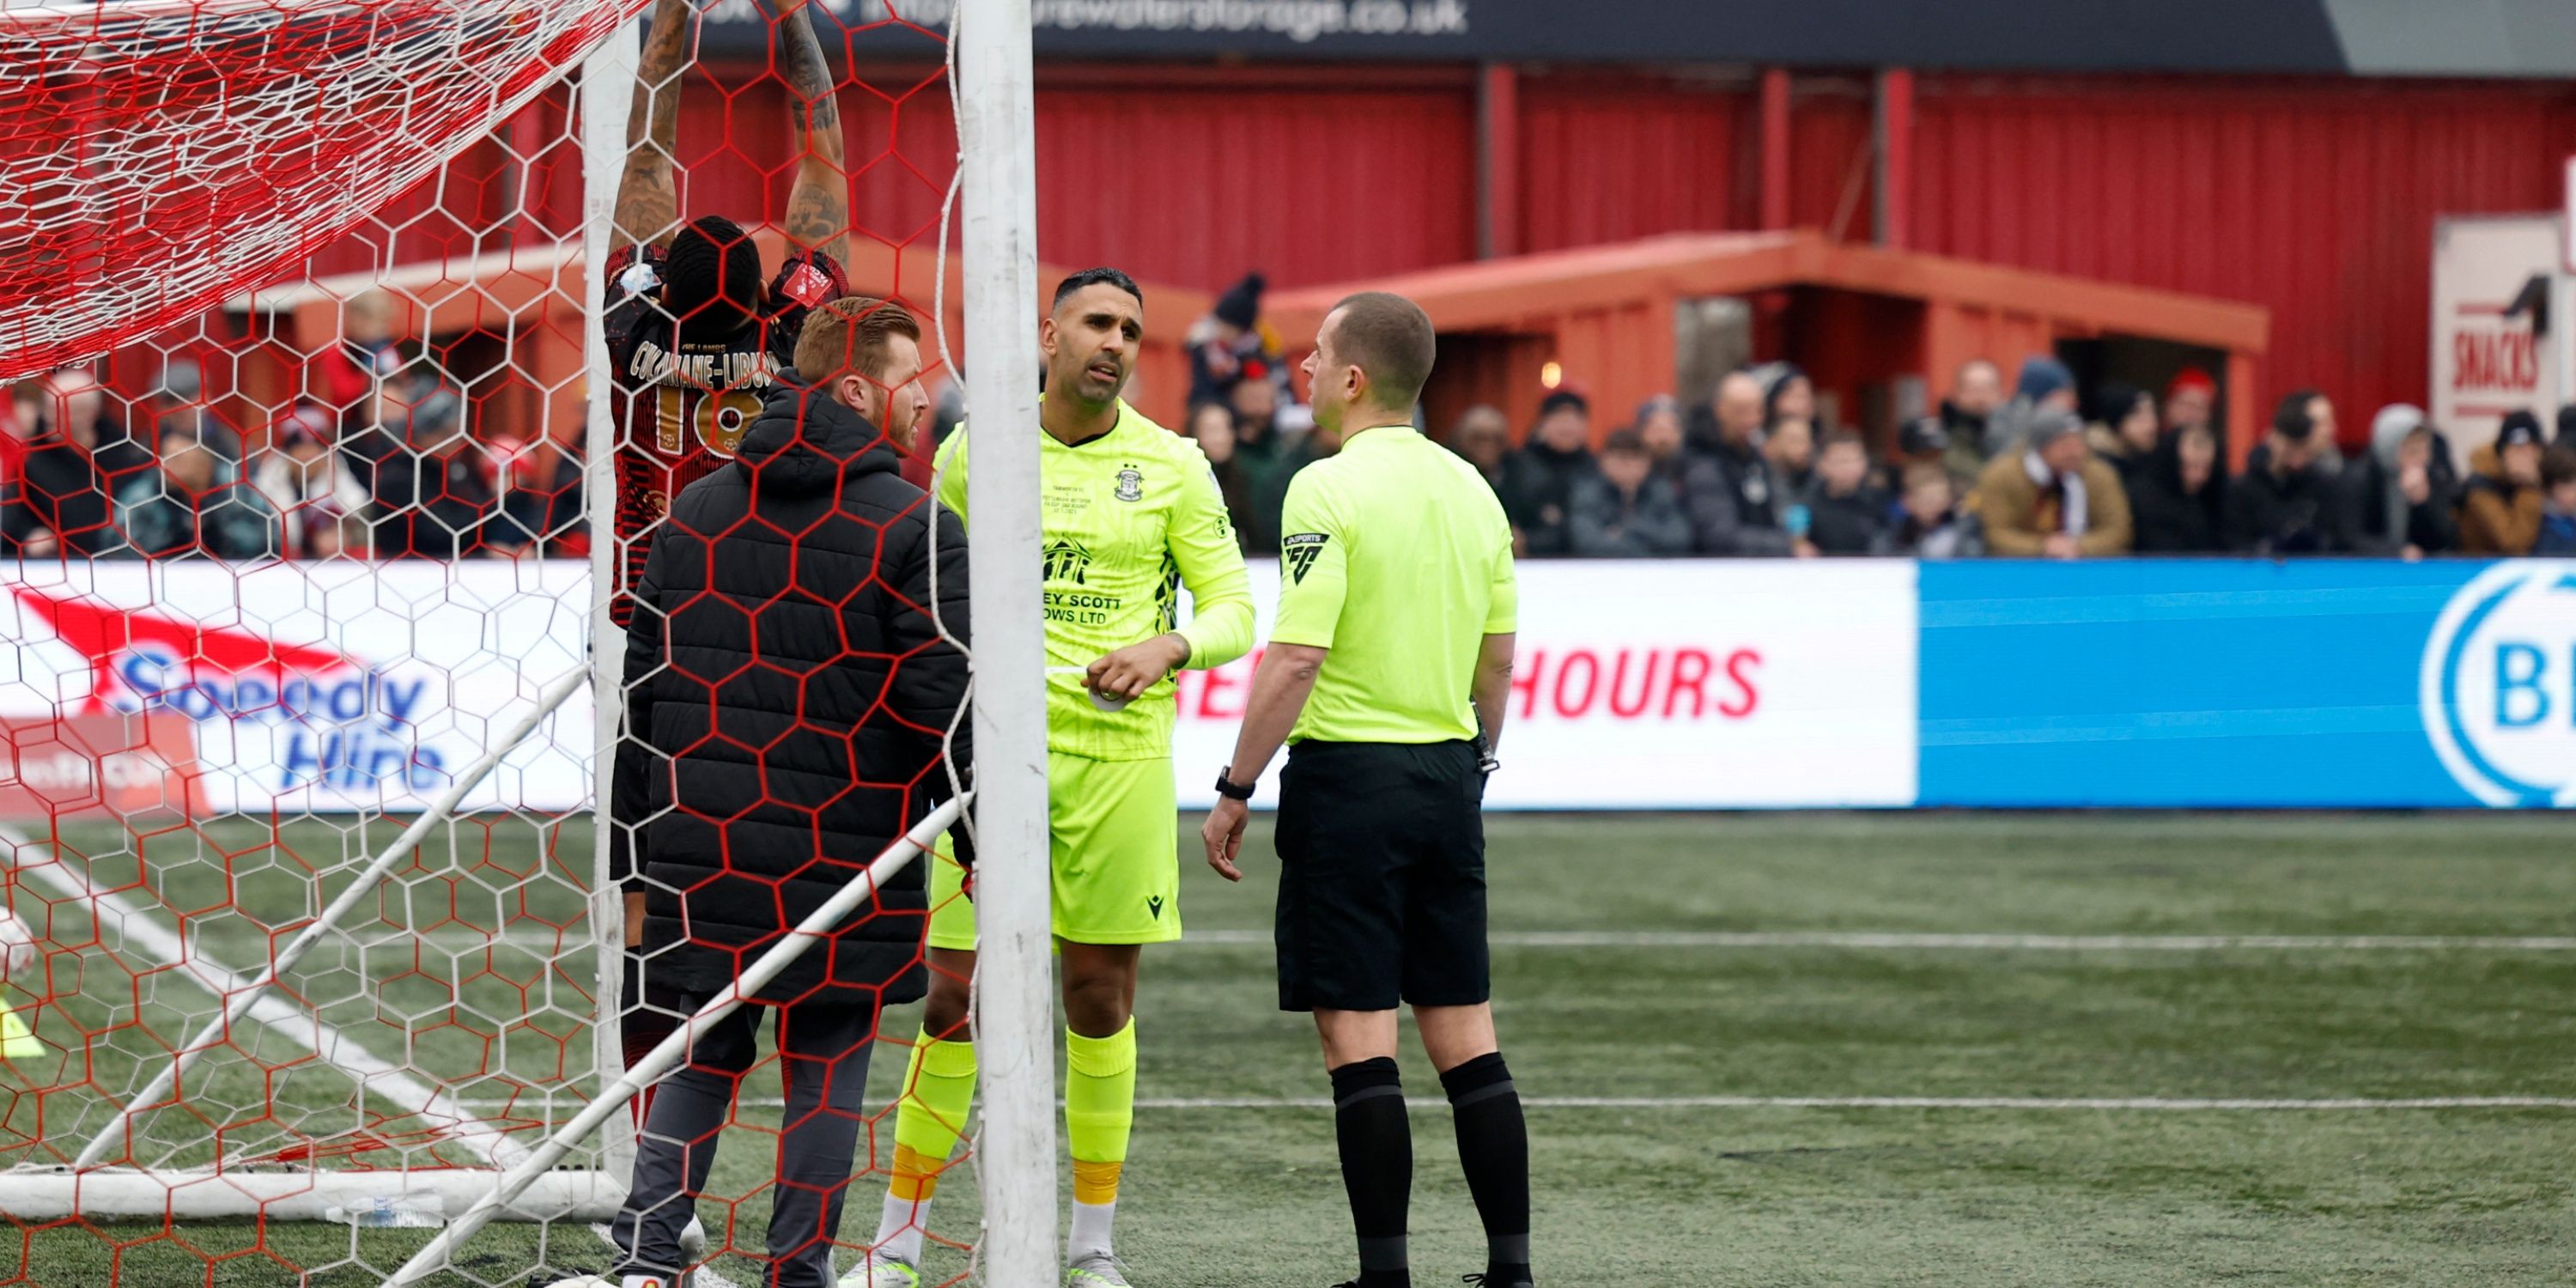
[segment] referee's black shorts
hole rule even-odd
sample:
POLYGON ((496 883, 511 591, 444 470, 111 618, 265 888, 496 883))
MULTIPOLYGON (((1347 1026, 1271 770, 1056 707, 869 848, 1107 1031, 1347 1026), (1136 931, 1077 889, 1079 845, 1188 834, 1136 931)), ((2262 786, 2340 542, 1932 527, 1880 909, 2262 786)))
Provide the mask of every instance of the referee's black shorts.
POLYGON ((1326 743, 1310 740, 1294 745, 1282 774, 1276 842, 1282 865, 1275 931, 1282 1010, 1391 1010, 1401 1002, 1419 1006, 1472 1005, 1490 1000, 1485 867, 1481 812, 1483 776, 1475 746, 1465 741, 1424 744, 1326 743))

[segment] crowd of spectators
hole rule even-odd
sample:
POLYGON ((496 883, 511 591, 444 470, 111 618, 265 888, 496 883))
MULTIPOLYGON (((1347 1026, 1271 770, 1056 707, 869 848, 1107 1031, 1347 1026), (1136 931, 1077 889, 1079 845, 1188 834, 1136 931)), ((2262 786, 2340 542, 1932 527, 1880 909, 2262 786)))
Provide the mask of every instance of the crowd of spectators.
POLYGON ((1587 398, 1567 388, 1548 393, 1517 448, 1501 411, 1479 405, 1450 427, 1445 441, 1489 480, 1511 519, 1523 554, 1534 557, 1849 556, 2088 558, 2121 555, 2380 556, 2565 554, 2576 551, 2576 406, 2561 413, 2553 435, 2528 411, 2507 416, 2495 442, 2468 454, 2464 477, 2448 441, 2417 407, 2393 404, 2375 416, 2368 448, 2348 458, 2337 447, 2337 410, 2326 394, 2304 389, 2283 397, 2241 471, 2233 472, 2213 413, 2217 389, 2206 373, 2186 369, 2158 393, 2108 381, 2086 394, 2057 358, 2032 356, 2009 384, 1991 361, 1963 364, 1937 413, 1903 427, 1882 455, 1856 430, 1825 423, 1810 378, 1780 362, 1728 373, 1702 407, 1656 396, 1601 436, 1587 398))
MULTIPOLYGON (((1828 423, 1810 377, 1785 362, 1732 371, 1697 405, 1658 395, 1603 433, 1589 399, 1570 387, 1550 391, 1521 435, 1499 408, 1477 405, 1436 435, 1494 487, 1525 556, 1592 558, 1868 556, 2082 558, 2116 555, 2576 555, 2576 406, 2547 428, 2528 411, 2507 415, 2494 442, 2462 457, 2419 408, 2392 404, 2373 417, 2366 447, 2347 458, 2337 447, 2338 409, 2326 394, 2304 389, 2283 398, 2237 472, 2213 417, 2218 389, 2206 373, 2186 369, 2159 392, 2107 381, 2085 394, 2066 365, 2044 354, 2024 360, 2011 381, 1989 360, 1961 365, 1936 413, 1901 427, 1881 454, 1855 429, 1828 423)), ((579 557, 588 553, 580 461, 571 451, 468 430, 468 400, 424 364, 405 364, 364 297, 349 306, 349 336, 306 373, 306 396, 252 437, 256 450, 212 412, 193 361, 171 358, 151 396, 124 407, 83 367, 20 384, 0 410, 0 555, 227 559, 579 557)), ((1275 550, 1289 480, 1340 445, 1296 400, 1279 337, 1260 321, 1261 277, 1233 285, 1188 333, 1192 403, 1182 431, 1201 445, 1247 553, 1275 550)))
POLYGON ((355 340, 336 363, 317 364, 311 391, 255 436, 255 452, 209 406, 195 362, 171 358, 151 395, 122 409, 87 368, 69 367, 19 385, 0 408, 0 556, 248 560, 353 557, 454 559, 582 556, 588 547, 578 459, 505 436, 476 437, 465 426, 466 401, 454 386, 425 370, 401 371, 386 350, 355 340), (360 378, 335 380, 345 366, 360 378))

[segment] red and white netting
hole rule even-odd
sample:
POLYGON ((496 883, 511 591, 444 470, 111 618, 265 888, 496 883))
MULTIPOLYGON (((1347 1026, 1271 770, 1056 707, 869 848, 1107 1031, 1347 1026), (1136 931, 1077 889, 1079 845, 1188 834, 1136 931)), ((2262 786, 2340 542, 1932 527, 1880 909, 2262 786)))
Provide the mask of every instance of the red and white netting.
MULTIPOLYGON (((591 94, 564 78, 651 0, 0 0, 0 617, 0 1282, 50 1288, 186 1283, 379 1282, 426 1238, 411 1227, 452 1216, 617 1076, 623 935, 596 818, 619 690, 617 642, 595 639, 605 571, 652 533, 615 530, 609 457, 660 432, 650 419, 594 437, 585 331, 604 311, 584 243, 625 148, 586 152, 584 111, 631 95, 632 79, 591 94)), ((847 30, 818 22, 845 115, 850 290, 907 303, 928 329, 940 201, 956 159, 940 33, 898 21, 847 30)), ((775 274, 795 138, 779 59, 750 52, 679 77, 678 217, 721 214, 752 230, 775 274)), ((519 1284, 607 1266, 614 1254, 589 1225, 616 1206, 632 1132, 622 1117, 550 1172, 510 1224, 477 1237, 436 1284, 519 1284)), ((700 1206, 718 1284, 754 1280, 763 1247, 786 1071, 765 1039, 700 1206)), ((867 1243, 893 1149, 891 1105, 918 1014, 884 1018, 838 1261, 867 1243)), ((975 1217, 971 1191, 944 1213, 932 1281, 963 1275, 975 1217)))
POLYGON ((0 8, 0 380, 10 380, 101 353, 204 311, 244 285, 267 281, 345 233, 513 115, 648 0, 64 0, 0 8))

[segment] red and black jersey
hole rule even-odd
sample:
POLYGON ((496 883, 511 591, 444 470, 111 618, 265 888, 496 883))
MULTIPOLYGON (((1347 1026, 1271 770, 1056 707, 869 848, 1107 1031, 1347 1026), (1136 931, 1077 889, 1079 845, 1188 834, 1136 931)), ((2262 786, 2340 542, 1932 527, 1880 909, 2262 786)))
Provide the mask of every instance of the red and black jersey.
POLYGON ((653 530, 680 489, 728 462, 780 369, 789 366, 804 322, 812 309, 847 294, 845 270, 830 254, 819 251, 791 253, 770 285, 767 309, 728 335, 685 334, 659 301, 664 250, 648 245, 615 251, 607 265, 606 328, 614 387, 611 406, 616 428, 616 530, 621 578, 611 615, 622 628, 630 618, 629 592, 643 569, 653 530))

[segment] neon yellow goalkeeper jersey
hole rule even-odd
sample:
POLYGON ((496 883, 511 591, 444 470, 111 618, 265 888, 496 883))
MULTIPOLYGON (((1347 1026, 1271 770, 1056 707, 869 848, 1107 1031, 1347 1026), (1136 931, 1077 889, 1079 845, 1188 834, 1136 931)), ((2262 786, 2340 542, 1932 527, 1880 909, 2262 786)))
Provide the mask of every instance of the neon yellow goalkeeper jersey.
MULTIPOLYGON (((1176 629, 1191 644, 1190 669, 1214 668, 1244 655, 1254 643, 1255 619, 1247 573, 1212 470, 1196 443, 1166 430, 1122 402, 1112 431, 1070 447, 1033 425, 1041 447, 1043 581, 1050 750, 1100 760, 1169 758, 1177 709, 1175 686, 1166 678, 1119 712, 1103 712, 1092 703, 1078 670, 1109 652, 1176 629), (1189 622, 1180 623, 1179 589, 1186 584, 1194 606, 1189 622)), ((965 428, 961 427, 939 450, 937 496, 969 522, 965 428)))

